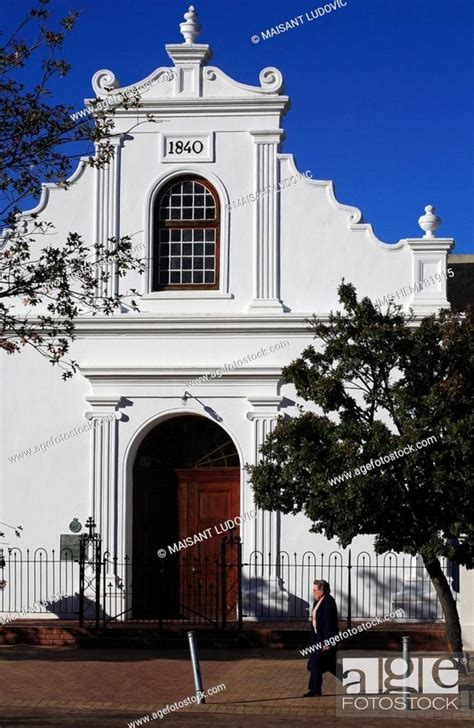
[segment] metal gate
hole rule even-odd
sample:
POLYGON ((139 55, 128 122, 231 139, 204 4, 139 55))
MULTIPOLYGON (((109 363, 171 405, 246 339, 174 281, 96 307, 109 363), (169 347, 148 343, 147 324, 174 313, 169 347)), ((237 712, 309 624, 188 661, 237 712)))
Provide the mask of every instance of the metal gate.
POLYGON ((126 557, 121 561, 107 553, 102 553, 102 540, 91 517, 85 524, 88 532, 80 536, 79 577, 79 616, 80 626, 98 629, 117 622, 138 623, 156 623, 159 628, 175 624, 206 624, 223 629, 233 626, 242 629, 242 545, 240 537, 235 537, 233 532, 223 538, 215 558, 199 560, 189 556, 179 561, 179 590, 177 602, 173 611, 166 604, 166 570, 162 560, 157 559, 149 576, 156 581, 156 609, 154 614, 137 614, 133 591, 133 560, 126 557))
POLYGON ((89 531, 80 536, 79 573, 79 622, 81 627, 94 628, 98 629, 100 625, 101 607, 100 599, 101 589, 101 577, 104 572, 102 561, 102 538, 96 531, 96 526, 91 516, 84 525, 89 531))
POLYGON ((232 530, 229 536, 223 538, 221 545, 221 600, 222 610, 221 614, 222 628, 226 629, 228 620, 234 622, 239 630, 242 629, 242 545, 240 536, 235 537, 232 530))

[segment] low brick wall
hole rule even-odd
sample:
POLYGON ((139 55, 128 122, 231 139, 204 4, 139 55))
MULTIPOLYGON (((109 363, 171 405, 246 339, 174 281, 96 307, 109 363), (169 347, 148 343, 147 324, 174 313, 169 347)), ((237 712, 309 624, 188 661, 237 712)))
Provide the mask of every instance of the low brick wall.
MULTIPOLYGON (((67 646, 75 645, 92 648, 142 648, 165 649, 187 648, 187 632, 189 627, 198 632, 199 644, 204 648, 231 648, 302 649, 309 644, 309 625, 305 623, 264 623, 246 622, 241 632, 231 626, 227 631, 213 629, 203 625, 171 625, 161 632, 155 623, 143 624, 115 623, 97 632, 79 627, 77 622, 55 620, 50 622, 27 620, 0 627, 0 645, 25 644, 67 646)), ((402 635, 411 636, 412 649, 418 651, 442 651, 446 649, 446 630, 443 623, 392 623, 378 626, 350 637, 339 643, 341 649, 382 650, 400 650, 402 635)), ((340 632, 344 631, 348 625, 341 621, 340 632)), ((358 622, 352 622, 352 627, 357 627, 358 622)))

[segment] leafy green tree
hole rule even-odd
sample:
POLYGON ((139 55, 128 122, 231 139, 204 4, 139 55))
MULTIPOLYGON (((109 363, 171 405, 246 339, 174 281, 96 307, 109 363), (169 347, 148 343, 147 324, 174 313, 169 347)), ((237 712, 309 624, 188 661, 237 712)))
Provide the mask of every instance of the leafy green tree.
MULTIPOLYGON (((0 348, 10 354, 19 353, 24 345, 32 346, 53 364, 57 364, 64 370, 63 378, 70 377, 77 367, 76 362, 67 360, 66 356, 75 334, 75 321, 80 314, 110 314, 126 302, 136 311, 135 289, 124 295, 97 295, 98 290, 105 291, 112 263, 119 278, 131 270, 144 271, 144 264, 134 253, 130 236, 109 239, 106 245, 99 243, 93 245, 73 231, 58 245, 41 245, 53 228, 51 222, 40 220, 33 212, 27 225, 19 216, 21 204, 39 196, 42 182, 54 182, 66 189, 71 185, 67 180, 72 164, 89 154, 87 164, 97 167, 106 166, 115 152, 110 138, 114 132, 114 108, 94 99, 89 106, 90 116, 73 113, 73 108, 52 102, 51 82, 66 75, 71 68, 61 55, 66 34, 73 29, 78 13, 73 11, 55 23, 48 0, 38 0, 18 27, 4 40, 0 52, 0 227, 4 227, 3 242, 0 238, 0 348), (22 81, 25 73, 36 81, 33 86, 22 81)), ((141 106, 138 91, 119 104, 124 108, 141 106)), ((147 121, 158 121, 148 114, 147 121)))
POLYGON ((293 384, 299 397, 314 404, 310 408, 300 405, 299 416, 286 420, 281 417, 261 448, 262 459, 257 465, 248 467, 258 507, 295 514, 303 511, 312 522, 311 531, 338 538, 344 548, 359 534, 373 534, 377 554, 392 550, 413 555, 420 554, 436 591, 446 619, 448 644, 455 652, 462 649, 461 629, 455 601, 440 562, 440 556, 471 568, 474 549, 473 447, 474 433, 473 384, 474 380, 473 313, 471 308, 463 315, 447 310, 423 319, 419 325, 392 302, 384 312, 366 298, 358 301, 354 285, 342 282, 338 290, 342 310, 331 314, 327 324, 313 317, 310 325, 318 344, 308 346, 283 372, 284 381, 293 384), (437 439, 419 449, 414 445, 433 436, 437 439), (410 446, 408 455, 399 457, 393 452, 410 446), (380 466, 363 467, 386 455, 380 466))

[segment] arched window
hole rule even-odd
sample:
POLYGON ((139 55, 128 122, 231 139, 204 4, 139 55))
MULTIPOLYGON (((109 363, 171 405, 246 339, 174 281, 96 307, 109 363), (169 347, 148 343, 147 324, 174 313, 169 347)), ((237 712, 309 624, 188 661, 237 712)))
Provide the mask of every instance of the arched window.
POLYGON ((220 216, 218 195, 212 185, 206 179, 196 176, 186 176, 172 181, 161 190, 156 199, 154 206, 154 245, 153 290, 188 289, 216 289, 219 285, 219 220, 220 216))

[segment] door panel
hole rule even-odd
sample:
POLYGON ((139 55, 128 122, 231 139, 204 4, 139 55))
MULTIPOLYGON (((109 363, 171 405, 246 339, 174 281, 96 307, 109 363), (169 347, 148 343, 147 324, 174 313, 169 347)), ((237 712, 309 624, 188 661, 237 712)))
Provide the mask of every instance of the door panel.
MULTIPOLYGON (((230 533, 226 530, 225 522, 239 515, 240 468, 214 469, 176 470, 179 482, 178 494, 179 536, 180 540, 203 533, 202 541, 180 551, 180 600, 183 616, 198 616, 214 620, 217 610, 217 604, 221 601, 220 586, 220 579, 222 575, 218 573, 216 560, 220 558, 221 539, 230 533), (210 529, 208 538, 205 538, 206 529, 210 529)), ((234 602, 233 586, 229 598, 229 604, 234 602)), ((233 530, 234 536, 240 535, 237 527, 233 530)), ((230 583, 237 582, 233 576, 230 583)))

